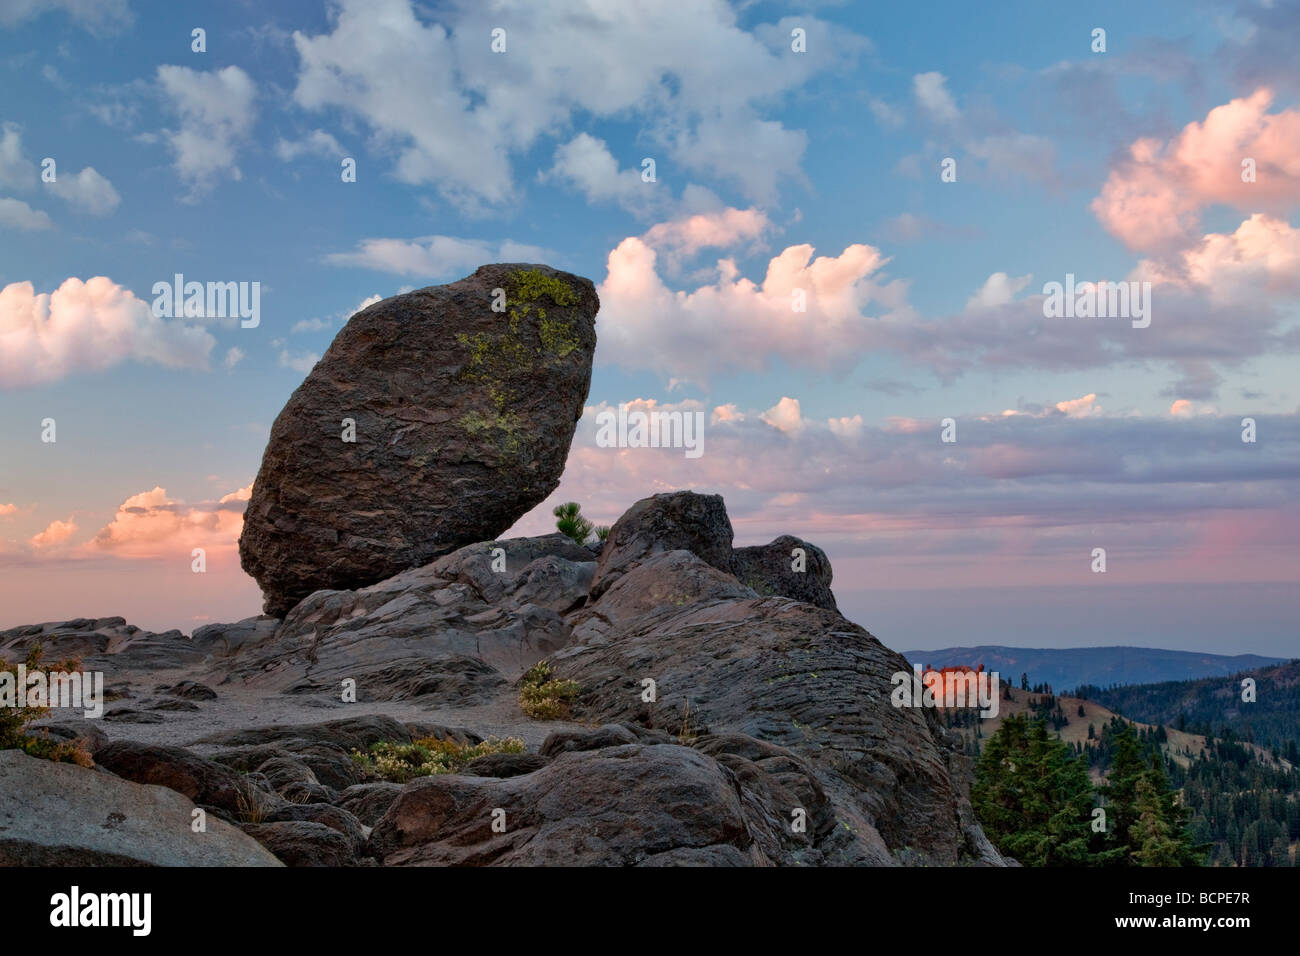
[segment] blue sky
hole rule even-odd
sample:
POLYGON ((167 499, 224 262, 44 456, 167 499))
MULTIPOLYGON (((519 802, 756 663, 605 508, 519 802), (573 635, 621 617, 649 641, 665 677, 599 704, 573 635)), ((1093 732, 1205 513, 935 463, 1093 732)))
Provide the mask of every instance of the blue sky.
MULTIPOLYGON (((17 0, 0 6, 0 424, 0 626, 81 615, 123 614, 142 626, 183 628, 257 612, 257 591, 233 557, 241 493, 254 477, 272 419, 352 310, 370 298, 461 277, 485 261, 537 259, 593 278, 603 295, 591 409, 639 400, 707 412, 706 455, 694 463, 666 450, 598 450, 585 418, 558 495, 607 523, 643 495, 680 486, 724 494, 742 544, 797 533, 827 548, 844 610, 891 645, 1143 643, 1224 651, 1294 652, 1298 452, 1296 346, 1300 124, 1296 2, 1093 4, 1085 12, 1032 4, 635 4, 167 3, 17 0), (208 322, 186 334, 143 317, 154 284, 179 272, 194 280, 261 282, 261 325, 208 322), (1153 323, 1044 319, 1041 287, 1065 277, 1153 281, 1153 323), (813 306, 797 318, 777 305, 789 282, 814 288, 813 306), (205 576, 189 572, 193 546, 213 554, 205 576), (1108 548, 1107 574, 1091 573, 1091 548, 1108 548), (939 421, 958 421, 958 442, 941 445, 939 421), (1259 422, 1259 441, 1240 442, 1242 417, 1259 422), (1259 181, 1242 183, 1239 160, 1252 156, 1259 181), (39 441, 44 418, 57 420, 58 442, 39 441), (340 180, 342 158, 356 159, 357 182, 340 180), (493 28, 506 29, 506 52, 491 51, 493 28), (44 158, 56 160, 57 182, 40 180, 44 158), (206 30, 206 53, 191 50, 193 28, 206 30), (643 157, 655 159, 656 182, 640 178, 643 157), (794 28, 806 31, 806 53, 790 49, 794 28), (956 159, 955 183, 938 175, 946 157, 956 159), (1093 29, 1106 30, 1106 52, 1093 52, 1093 29)), ((520 522, 518 534, 547 529, 550 502, 520 522)))

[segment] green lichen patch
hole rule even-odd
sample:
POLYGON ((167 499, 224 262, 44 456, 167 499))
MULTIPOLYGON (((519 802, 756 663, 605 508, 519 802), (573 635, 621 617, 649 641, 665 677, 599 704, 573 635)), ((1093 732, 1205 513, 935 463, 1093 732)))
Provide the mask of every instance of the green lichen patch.
POLYGON ((517 455, 524 446, 524 437, 520 415, 499 411, 489 414, 473 411, 467 412, 458 419, 458 424, 471 436, 476 436, 485 431, 496 431, 500 433, 503 453, 512 456, 517 455))
POLYGON ((580 347, 581 343, 576 334, 572 323, 564 320, 546 319, 543 314, 539 334, 542 345, 544 351, 559 358, 563 358, 580 347))
POLYGON ((511 298, 522 304, 535 302, 543 296, 549 297, 556 306, 575 306, 580 300, 578 293, 564 281, 536 269, 527 269, 514 272, 510 277, 511 289, 511 298))

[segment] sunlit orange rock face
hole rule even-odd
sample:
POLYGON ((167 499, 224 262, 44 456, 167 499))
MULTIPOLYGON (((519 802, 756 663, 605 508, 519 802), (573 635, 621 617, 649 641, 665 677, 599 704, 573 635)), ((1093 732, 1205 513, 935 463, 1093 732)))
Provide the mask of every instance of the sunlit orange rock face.
POLYGON ((929 668, 922 675, 922 682, 925 686, 933 688, 937 707, 945 707, 948 699, 956 701, 958 706, 976 706, 978 698, 977 686, 978 677, 971 676, 983 674, 984 667, 981 663, 975 669, 968 666, 950 666, 937 669, 929 668))

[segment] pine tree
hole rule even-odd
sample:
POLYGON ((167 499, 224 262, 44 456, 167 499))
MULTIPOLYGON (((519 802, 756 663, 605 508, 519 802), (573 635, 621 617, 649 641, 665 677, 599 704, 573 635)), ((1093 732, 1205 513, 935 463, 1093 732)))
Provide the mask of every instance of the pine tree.
POLYGON ((1030 721, 1026 714, 1006 717, 998 731, 989 739, 977 768, 976 780, 971 799, 985 832, 1000 850, 1027 866, 1093 866, 1112 862, 1121 854, 1105 846, 1103 834, 1093 834, 1091 823, 1096 796, 1083 761, 1073 755, 1070 747, 1048 733, 1045 719, 1030 721))

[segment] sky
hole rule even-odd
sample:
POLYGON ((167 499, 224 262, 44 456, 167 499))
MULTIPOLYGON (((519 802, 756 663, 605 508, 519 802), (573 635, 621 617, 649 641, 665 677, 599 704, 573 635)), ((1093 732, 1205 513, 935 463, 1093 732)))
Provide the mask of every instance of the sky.
POLYGON ((604 525, 645 495, 682 488, 724 495, 740 546, 794 533, 828 552, 841 611, 895 649, 987 644, 1051 647, 1121 644, 1300 657, 1296 586, 1300 577, 1300 67, 1300 1, 1090 3, 1087 10, 1037 3, 465 2, 350 0, 171 4, 144 0, 0 0, 0 626, 116 614, 153 631, 256 615, 261 594, 237 562, 242 513, 274 418, 353 311, 380 297, 461 278, 488 261, 542 262, 592 278, 602 301, 592 388, 560 487, 509 534, 553 531, 552 506, 571 499, 604 525), (704 414, 704 450, 600 447, 596 415, 616 407, 704 414), (259 321, 155 316, 153 286, 179 273, 188 281, 260 283, 259 321), (1052 283, 1133 283, 1146 316, 1064 316, 1051 305, 1052 283))

